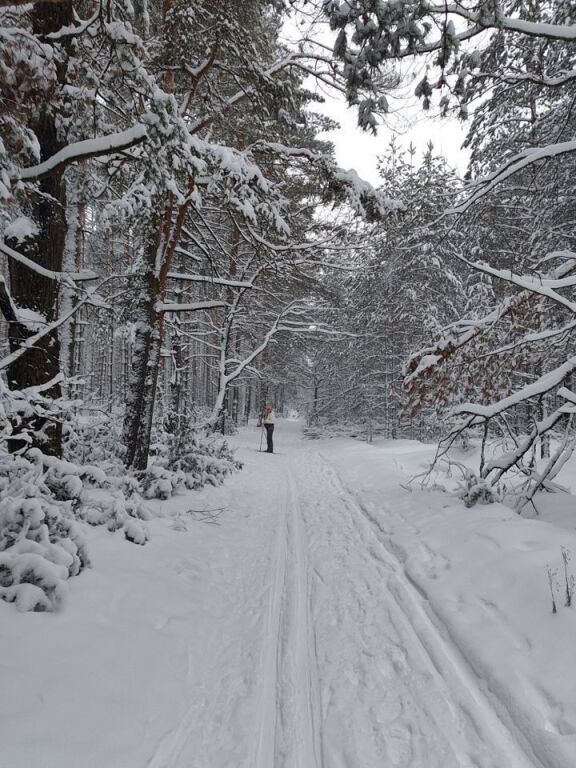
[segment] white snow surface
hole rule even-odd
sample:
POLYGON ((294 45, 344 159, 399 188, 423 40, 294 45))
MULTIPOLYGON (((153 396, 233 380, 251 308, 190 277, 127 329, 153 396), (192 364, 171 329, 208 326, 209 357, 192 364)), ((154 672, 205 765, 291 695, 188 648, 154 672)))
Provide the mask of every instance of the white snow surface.
POLYGON ((4 231, 4 236, 7 238, 14 238, 17 242, 22 243, 28 238, 36 236, 39 232, 38 227, 33 220, 26 216, 19 216, 8 225, 6 227, 4 231))
POLYGON ((572 768, 576 763, 576 607, 566 608, 558 589, 558 613, 552 616, 546 566, 561 570, 561 546, 576 554, 575 525, 523 519, 499 504, 466 509, 457 499, 438 491, 407 491, 402 485, 432 457, 434 447, 411 441, 385 441, 370 445, 347 438, 305 441, 299 423, 279 420, 275 435, 276 455, 257 452, 261 433, 252 426, 233 439, 246 468, 220 487, 184 494, 156 505, 162 516, 147 523, 151 540, 142 548, 100 528, 87 528, 94 568, 71 580, 66 609, 57 614, 21 614, 0 601, 0 768, 359 768, 572 768))

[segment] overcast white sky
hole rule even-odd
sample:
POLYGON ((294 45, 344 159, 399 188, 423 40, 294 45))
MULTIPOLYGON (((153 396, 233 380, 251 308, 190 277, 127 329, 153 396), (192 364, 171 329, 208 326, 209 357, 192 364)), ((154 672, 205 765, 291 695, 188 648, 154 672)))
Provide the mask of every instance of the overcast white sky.
POLYGON ((407 147, 411 141, 421 154, 429 141, 432 141, 438 153, 444 155, 452 166, 456 168, 461 174, 465 174, 468 158, 468 151, 461 149, 469 123, 462 123, 456 120, 429 116, 414 99, 412 104, 406 103, 402 118, 391 120, 396 124, 392 129, 381 125, 377 137, 357 127, 357 118, 355 110, 346 106, 342 100, 330 97, 324 105, 315 106, 317 111, 328 115, 340 123, 341 129, 325 135, 335 144, 337 163, 345 169, 355 168, 361 177, 374 184, 379 182, 376 165, 377 155, 384 152, 392 136, 396 132, 398 143, 407 147))
MULTIPOLYGON (((461 149, 469 124, 453 119, 435 117, 423 110, 419 101, 413 94, 417 83, 422 78, 423 66, 416 72, 400 62, 399 67, 404 83, 400 90, 392 92, 389 99, 391 113, 388 126, 381 126, 376 136, 358 129, 356 110, 346 106, 344 97, 328 91, 311 77, 304 85, 311 90, 319 91, 326 100, 323 105, 313 105, 314 110, 328 115, 340 124, 342 128, 326 135, 334 144, 338 164, 345 169, 354 168, 361 177, 374 184, 379 182, 377 171, 377 155, 384 152, 392 136, 396 134, 399 143, 407 147, 411 141, 421 154, 431 139, 438 153, 446 157, 449 163, 463 175, 467 169, 468 151, 461 149)), ((299 16, 287 20, 283 28, 283 35, 287 45, 294 45, 305 36, 315 40, 319 39, 330 48, 333 44, 334 34, 320 16, 310 26, 297 24, 299 16)))

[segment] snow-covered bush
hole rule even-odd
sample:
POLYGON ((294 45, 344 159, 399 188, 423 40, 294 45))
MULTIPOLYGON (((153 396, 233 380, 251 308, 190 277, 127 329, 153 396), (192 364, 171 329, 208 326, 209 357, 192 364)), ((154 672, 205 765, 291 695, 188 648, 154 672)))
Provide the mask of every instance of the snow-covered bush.
POLYGON ((468 471, 463 480, 459 485, 458 492, 458 497, 463 501, 465 506, 469 508, 478 504, 489 504, 493 503, 497 500, 495 494, 494 489, 485 481, 477 477, 475 473, 468 471))
POLYGON ((45 454, 39 447, 32 448, 23 425, 30 414, 44 413, 43 397, 34 391, 14 393, 2 388, 4 396, 0 414, 0 598, 14 603, 19 610, 48 611, 59 609, 65 599, 68 579, 91 565, 80 525, 104 526, 111 532, 122 532, 127 541, 143 546, 150 537, 145 522, 152 516, 145 499, 167 499, 179 488, 197 489, 206 484, 219 485, 229 473, 240 468, 226 442, 219 437, 191 432, 177 446, 174 436, 164 430, 158 432, 154 460, 144 472, 128 472, 122 462, 120 420, 102 412, 78 409, 76 404, 52 401, 50 415, 58 414, 64 422, 66 460, 45 454), (21 446, 18 452, 10 453, 7 448, 11 439, 21 446))
MULTIPOLYGON (((9 602, 14 602, 19 610, 47 611, 61 607, 66 594, 68 578, 76 575, 90 564, 85 542, 73 517, 74 498, 57 497, 46 482, 46 473, 42 454, 36 448, 29 456, 3 455, 0 461, 0 597, 9 602)), ((70 481, 71 494, 78 493, 78 485, 70 481)))
POLYGON ((152 464, 145 471, 141 473, 141 484, 143 495, 149 499, 155 498, 157 499, 166 500, 172 496, 178 486, 183 484, 185 480, 185 476, 183 472, 179 471, 175 472, 157 464, 152 464))
POLYGON ((166 500, 182 486, 190 490, 197 490, 208 484, 215 486, 222 484, 228 474, 241 469, 242 464, 235 459, 226 442, 221 439, 214 438, 204 439, 196 438, 189 447, 174 459, 167 459, 165 465, 153 463, 144 472, 138 473, 143 496, 148 499, 154 498, 166 500))
POLYGON ((187 447, 171 459, 170 469, 184 474, 184 485, 189 489, 198 489, 207 484, 215 486, 222 484, 229 473, 242 469, 242 463, 235 459, 232 451, 227 442, 220 437, 195 434, 191 438, 187 447))
MULTIPOLYGON (((127 471, 121 460, 122 452, 121 418, 116 414, 108 417, 100 411, 85 411, 74 420, 68 420, 66 447, 67 458, 75 462, 82 462, 81 478, 85 484, 79 511, 80 516, 93 524, 107 523, 103 518, 114 516, 110 510, 111 501, 106 502, 102 495, 91 493, 89 505, 86 488, 103 487, 113 489, 124 498, 126 512, 130 517, 145 519, 149 516, 142 499, 156 499, 167 500, 179 488, 198 489, 207 484, 220 485, 227 475, 241 468, 241 463, 236 461, 227 443, 221 436, 197 431, 190 426, 175 435, 161 419, 154 426, 150 465, 143 471, 127 471), (95 478, 90 467, 83 464, 86 460, 98 462, 102 474, 95 478)), ((64 481, 53 472, 51 482, 55 488, 64 481)), ((66 483, 74 482, 67 478, 66 483)))
POLYGON ((65 454, 70 460, 83 464, 88 462, 120 467, 124 449, 121 438, 120 427, 122 423, 122 413, 114 411, 110 414, 98 409, 84 409, 80 407, 73 412, 67 412, 63 430, 64 448, 65 454))
MULTIPOLYGON (((105 525, 111 530, 122 529, 127 539, 139 544, 145 543, 147 535, 141 523, 135 519, 142 517, 142 499, 136 492, 137 487, 123 478, 108 474, 101 467, 90 464, 79 464, 45 454, 39 447, 30 448, 30 425, 49 428, 51 418, 65 414, 69 424, 73 408, 62 401, 51 401, 49 411, 42 395, 33 390, 10 393, 0 381, 3 398, 0 413, 0 598, 13 603, 22 611, 49 611, 58 609, 65 599, 68 579, 90 565, 87 547, 81 532, 81 522, 105 525), (11 454, 8 449, 11 442, 19 450, 11 454), (37 416, 36 422, 30 421, 30 416, 37 416)), ((77 428, 73 435, 80 435, 82 430, 77 428)))
MULTIPOLYGON (((169 423, 169 419, 161 419, 154 425, 150 456, 150 463, 146 470, 128 473, 122 462, 122 437, 121 430, 122 418, 117 414, 109 416, 99 410, 89 411, 85 409, 74 421, 69 419, 67 425, 66 452, 70 460, 78 462, 95 461, 106 470, 109 485, 122 492, 127 501, 128 514, 132 517, 147 519, 148 515, 141 499, 157 499, 166 500, 175 493, 178 488, 198 489, 207 484, 220 485, 227 475, 241 468, 225 440, 219 436, 194 430, 191 419, 184 425, 180 424, 177 431, 171 431, 176 425, 169 423)), ((90 517, 98 520, 98 515, 91 512, 90 517)))
POLYGON ((89 465, 78 465, 44 454, 37 448, 29 450, 25 456, 5 453, 0 456, 0 598, 15 603, 19 610, 54 610, 60 607, 66 594, 66 580, 91 564, 80 528, 81 522, 91 525, 105 525, 110 532, 122 531, 127 540, 140 545, 145 544, 149 536, 144 522, 150 515, 143 502, 141 488, 135 478, 107 475, 102 469, 89 465))
POLYGON ((229 474, 240 469, 242 465, 236 460, 226 441, 222 436, 195 429, 190 415, 184 423, 177 425, 167 420, 160 420, 153 430, 153 440, 151 448, 151 462, 145 471, 136 473, 144 498, 166 500, 181 487, 196 491, 207 484, 215 486, 220 485, 229 474))

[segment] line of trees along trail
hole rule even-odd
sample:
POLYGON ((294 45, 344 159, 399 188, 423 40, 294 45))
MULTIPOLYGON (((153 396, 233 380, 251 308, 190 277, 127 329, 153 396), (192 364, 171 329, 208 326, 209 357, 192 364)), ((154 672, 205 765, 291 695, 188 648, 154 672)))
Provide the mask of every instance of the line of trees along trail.
MULTIPOLYGON (((60 369, 84 382, 65 384, 65 394, 106 394, 124 407, 123 443, 125 464, 141 470, 147 468, 156 409, 171 399, 169 392, 158 393, 162 369, 176 364, 181 388, 185 349, 195 347, 195 377, 186 376, 191 403, 209 406, 204 425, 211 429, 222 422, 224 407, 233 408, 227 391, 246 373, 288 317, 307 323, 303 306, 287 289, 295 269, 300 275, 330 247, 330 237, 314 246, 314 208, 349 190, 355 208, 387 209, 374 193, 337 168, 328 145, 317 140, 316 133, 329 124, 308 111, 312 96, 301 84, 315 66, 321 73, 331 65, 325 52, 288 50, 278 42, 282 13, 274 2, 165 2, 134 5, 119 2, 3 4, 3 200, 3 255, 10 271, 3 304, 13 358, 7 366, 7 384, 15 392, 41 386, 44 398, 59 400, 63 383, 60 369), (186 343, 173 344, 176 332, 186 343), (21 343, 34 337, 26 350, 21 343)), ((23 439, 58 457, 62 455, 62 417, 44 412, 18 423, 23 439)), ((342 88, 342 78, 335 69, 329 75, 332 87, 342 88)), ((23 444, 12 434, 12 449, 23 444)))
POLYGON ((344 204, 349 215, 373 220, 384 217, 397 204, 335 164, 331 146, 317 136, 331 124, 313 112, 315 95, 303 85, 309 77, 338 92, 344 89, 344 77, 324 47, 283 46, 280 34, 287 10, 281 2, 266 1, 104 0, 34 2, 2 1, 0 7, 0 309, 5 320, 0 332, 0 596, 22 610, 49 611, 63 606, 68 581, 91 563, 80 523, 104 526, 140 546, 147 542, 148 498, 167 499, 178 489, 219 483, 241 467, 219 435, 257 410, 263 397, 280 399, 285 389, 268 364, 269 348, 282 338, 305 334, 315 325, 333 332, 317 315, 324 300, 318 285, 321 272, 346 254, 347 238, 319 224, 318 210, 344 204))
POLYGON ((444 288, 456 312, 441 330, 433 319, 419 349, 416 343, 403 373, 410 413, 450 415, 454 427, 439 450, 442 457, 465 432, 504 437, 502 455, 480 457, 480 479, 494 488, 511 471, 521 478, 517 509, 525 508, 539 488, 555 489, 554 479, 574 447, 573 411, 576 400, 571 384, 576 361, 573 354, 575 245, 574 238, 576 123, 576 44, 575 5, 569 0, 526 3, 509 0, 432 4, 401 0, 393 5, 363 0, 331 1, 316 8, 328 17, 336 39, 334 51, 345 70, 349 103, 357 105, 360 123, 369 129, 378 127, 382 113, 392 104, 377 98, 378 79, 399 61, 425 66, 414 90, 423 107, 471 120, 467 143, 472 153, 468 183, 460 187, 449 204, 437 197, 436 220, 423 229, 417 220, 406 235, 404 249, 420 251, 423 266, 430 254, 441 260, 450 257, 444 288), (550 435, 557 446, 543 467, 536 464, 537 453, 547 456, 550 435), (450 272, 460 279, 461 288, 452 291, 451 284, 450 272))

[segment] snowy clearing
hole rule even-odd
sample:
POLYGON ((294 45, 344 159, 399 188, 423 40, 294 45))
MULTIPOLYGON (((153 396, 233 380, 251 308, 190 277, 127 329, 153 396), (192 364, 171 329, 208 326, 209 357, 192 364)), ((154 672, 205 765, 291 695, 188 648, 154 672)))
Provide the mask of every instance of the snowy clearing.
POLYGON ((431 458, 432 447, 406 440, 369 445, 348 439, 305 441, 298 422, 279 422, 276 456, 257 452, 259 433, 251 427, 234 439, 246 468, 219 487, 180 495, 167 502, 152 502, 163 516, 150 522, 151 540, 145 548, 131 546, 101 528, 87 529, 95 566, 72 581, 67 609, 55 614, 16 614, 11 606, 1 603, 0 653, 4 694, 0 704, 0 767, 217 768, 571 768, 576 752, 576 693, 569 674, 576 666, 576 614, 558 599, 558 614, 552 615, 545 566, 560 569, 562 547, 576 553, 576 531, 520 518, 499 504, 467 509, 445 493, 408 491, 399 485, 431 458))

